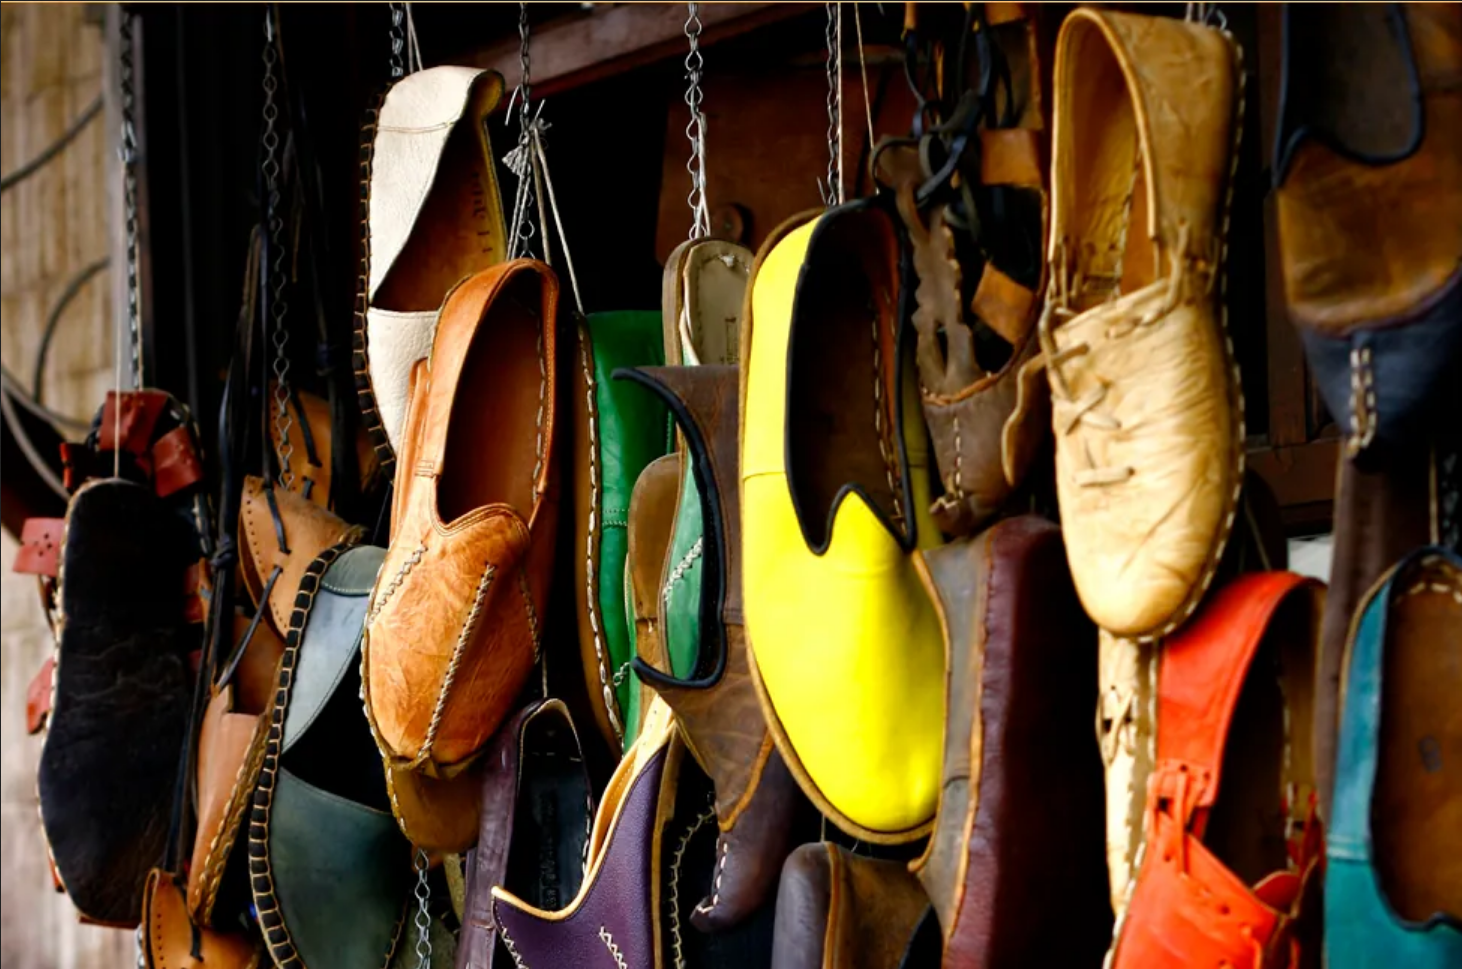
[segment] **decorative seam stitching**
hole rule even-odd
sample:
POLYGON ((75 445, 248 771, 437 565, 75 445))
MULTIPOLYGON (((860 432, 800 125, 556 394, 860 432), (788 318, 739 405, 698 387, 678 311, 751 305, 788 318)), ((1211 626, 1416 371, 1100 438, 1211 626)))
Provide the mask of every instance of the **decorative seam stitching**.
POLYGON ((357 281, 354 310, 354 329, 352 343, 353 374, 363 422, 382 470, 389 473, 395 462, 395 455, 380 417, 369 370, 368 329, 367 313, 369 308, 369 273, 371 257, 370 209, 375 137, 379 129, 379 116, 387 95, 382 92, 368 111, 362 128, 359 149, 359 173, 362 190, 359 208, 360 257, 357 269, 357 281))
POLYGON ((544 464, 544 445, 543 422, 547 390, 546 359, 543 347, 543 331, 544 321, 538 320, 535 325, 536 341, 536 351, 540 373, 540 379, 536 420, 535 464, 531 486, 534 492, 538 494, 540 477, 544 464))
POLYGON ((1377 406, 1372 365, 1372 353, 1369 347, 1351 349, 1350 358, 1351 367, 1352 415, 1352 430, 1346 441, 1347 456, 1354 457, 1373 442, 1377 428, 1377 406))
POLYGON ((466 646, 480 619, 484 600, 496 573, 496 567, 488 562, 476 588, 472 605, 461 629, 439 693, 422 747, 413 761, 413 767, 430 758, 436 734, 444 715, 445 706, 466 646))
POLYGON ((874 424, 880 455, 884 466, 893 504, 893 519, 901 523, 904 519, 897 480, 890 451, 884 437, 882 379, 882 353, 879 329, 879 317, 875 307, 870 306, 871 329, 873 341, 874 424))
POLYGON ((261 930, 272 958, 278 966, 293 962, 303 965, 283 918, 274 884, 268 846, 268 830, 282 746, 284 720, 292 690, 294 672, 304 628, 318 591, 320 577, 349 544, 340 544, 327 549, 311 562, 303 575, 288 626, 285 649, 280 662, 276 693, 272 706, 265 753, 254 795, 249 827, 249 860, 250 886, 261 930), (273 915, 277 924, 270 926, 267 917, 273 915))
POLYGON ((596 384, 589 363, 587 347, 588 334, 582 321, 579 326, 579 344, 581 368, 586 384, 585 394, 588 419, 588 436, 590 484, 590 506, 585 553, 586 561, 586 597, 601 689, 608 721, 617 741, 623 743, 624 730, 618 715, 618 703, 611 689, 603 635, 600 627, 596 592, 595 541, 596 536, 595 525, 598 514, 599 490, 597 459, 597 411, 594 402, 596 384))
POLYGON ((427 546, 423 543, 416 548, 403 563, 389 584, 375 601, 366 615, 366 626, 373 624, 385 607, 390 598, 396 593, 407 576, 421 560, 427 550, 427 546))
POLYGON ((690 841, 715 814, 715 808, 714 803, 689 825, 680 839, 672 860, 669 897, 671 924, 672 949, 675 969, 684 969, 685 965, 683 953, 679 899, 679 881, 684 855, 690 841))
POLYGON ((690 567, 703 555, 704 537, 700 535, 677 564, 668 576, 661 593, 662 600, 667 600, 676 585, 683 580, 690 567))
POLYGON ((521 565, 518 570, 518 587, 525 603, 526 613, 533 648, 534 662, 536 663, 540 657, 541 643, 537 613, 527 584, 526 575, 521 565))
POLYGON ((628 969, 626 961, 619 948, 605 926, 601 925, 598 932, 599 937, 604 944, 614 960, 618 969, 628 969))
POLYGON ((719 838, 720 856, 718 860, 715 878, 713 884, 713 890, 709 906, 704 901, 698 905, 696 910, 708 915, 719 903, 719 892, 724 873, 724 869, 729 847, 723 836, 719 838))
POLYGON ((250 775, 256 776, 261 767, 265 747, 261 744, 240 765, 236 773, 230 799, 223 816, 213 832, 205 856, 205 868, 199 890, 199 900, 195 907, 205 914, 211 914, 232 847, 220 857, 217 853, 220 841, 227 832, 233 832, 235 839, 244 813, 250 803, 252 791, 245 794, 243 790, 243 780, 250 775))
POLYGON ((498 900, 494 898, 491 904, 492 917, 498 932, 517 969, 528 969, 527 965, 518 952, 514 943, 498 915, 498 900))

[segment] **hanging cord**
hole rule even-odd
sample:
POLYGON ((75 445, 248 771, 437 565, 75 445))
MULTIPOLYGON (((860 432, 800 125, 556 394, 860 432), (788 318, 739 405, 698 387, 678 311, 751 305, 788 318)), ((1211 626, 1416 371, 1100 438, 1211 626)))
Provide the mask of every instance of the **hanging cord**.
POLYGON ((7 191, 37 172, 52 160, 71 143, 84 128, 101 113, 105 99, 99 95, 84 112, 75 119, 65 132, 34 158, 0 178, 0 191, 7 191))
POLYGON ((143 385, 143 376, 140 334, 140 291, 138 279, 138 228, 136 166, 137 151, 133 57, 132 12, 124 6, 119 14, 119 88, 122 126, 119 158, 123 168, 123 190, 127 299, 125 320, 119 318, 119 332, 115 341, 113 469, 114 477, 120 477, 121 423, 123 376, 123 357, 121 324, 127 327, 131 359, 131 386, 139 391, 143 385))
MULTIPOLYGON (((509 258, 533 257, 532 240, 536 232, 530 216, 534 196, 533 157, 531 130, 535 125, 546 125, 531 110, 531 64, 529 40, 530 36, 526 2, 520 2, 518 27, 520 40, 520 80, 511 97, 505 113, 505 124, 510 123, 515 103, 518 109, 519 136, 516 147, 503 158, 504 164, 518 179, 509 234, 510 245, 509 258)), ((542 202, 539 198, 539 222, 543 221, 542 202)), ((549 254, 545 242, 545 258, 549 254)))
POLYGON ((423 69, 423 64, 417 31, 415 26, 411 2, 406 2, 400 5, 404 7, 406 35, 406 69, 408 73, 414 73, 423 69))
POLYGON ((703 97, 701 86, 704 63, 699 47, 703 24, 698 11, 699 3, 688 3, 688 18, 683 28, 690 47, 684 63, 688 85, 684 100, 689 110, 689 120, 685 132, 691 146, 691 154, 686 167, 691 179, 691 188, 687 199, 693 218, 689 236, 692 240, 704 238, 710 234, 710 221, 706 188, 705 142, 706 134, 705 116, 701 108, 703 97))
POLYGON ((104 257, 85 267, 70 280, 48 315, 34 364, 31 397, 34 403, 39 404, 43 401, 43 378, 50 347, 60 319, 67 308, 88 282, 110 265, 110 257, 104 257))
POLYGON ((584 316, 584 307, 572 260, 547 163, 541 132, 547 127, 539 121, 532 129, 532 140, 535 164, 540 168, 550 204, 554 225, 564 257, 577 312, 580 316, 584 316))
POLYGON ((285 298, 288 266, 281 199, 278 120, 279 112, 276 101, 279 54, 276 44, 276 7, 271 3, 265 10, 265 45, 263 51, 263 129, 262 144, 265 152, 263 167, 267 193, 266 214, 268 230, 268 245, 271 252, 269 311, 274 357, 272 367, 275 379, 273 415, 279 463, 278 481, 287 491, 291 488, 294 476, 290 464, 294 448, 289 434, 294 422, 288 405, 290 397, 288 344, 289 334, 285 324, 288 306, 285 298))
POLYGON ((829 156, 826 182, 818 187, 824 203, 828 207, 845 202, 843 175, 842 142, 841 15, 841 3, 828 2, 826 6, 827 23, 825 36, 827 51, 826 65, 828 84, 827 109, 828 123, 827 136, 829 156))
MULTIPOLYGON (((866 63, 866 58, 859 6, 855 1, 853 5, 859 65, 867 128, 869 152, 873 151, 876 141, 874 126, 874 117, 866 63)), ((860 172, 857 177, 861 180, 862 176, 860 172)))

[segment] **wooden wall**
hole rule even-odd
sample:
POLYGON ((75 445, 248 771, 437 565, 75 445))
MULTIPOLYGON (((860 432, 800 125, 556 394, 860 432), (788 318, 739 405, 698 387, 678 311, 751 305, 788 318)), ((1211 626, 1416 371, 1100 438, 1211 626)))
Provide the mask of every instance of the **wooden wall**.
MULTIPOLYGON (((17 545, 6 535, 0 548, 0 624, 4 633, 0 656, 0 736, 3 740, 3 780, 0 784, 0 901, 3 905, 0 962, 6 969, 115 969, 136 963, 132 933, 79 925, 68 899, 52 891, 36 803, 35 774, 41 740, 25 734, 25 692, 30 680, 52 645, 32 578, 10 573, 17 545)), ((70 279, 108 251, 108 183, 114 172, 102 117, 98 117, 49 166, 3 195, 0 211, 3 239, 0 254, 0 346, 5 367, 28 385, 47 315, 70 279)), ((0 8, 0 169, 9 174, 54 141, 102 90, 104 45, 101 29, 88 21, 87 4, 7 4, 0 8)), ((44 379, 45 403, 71 416, 89 418, 111 382, 111 283, 105 271, 87 284, 60 319, 44 379)))

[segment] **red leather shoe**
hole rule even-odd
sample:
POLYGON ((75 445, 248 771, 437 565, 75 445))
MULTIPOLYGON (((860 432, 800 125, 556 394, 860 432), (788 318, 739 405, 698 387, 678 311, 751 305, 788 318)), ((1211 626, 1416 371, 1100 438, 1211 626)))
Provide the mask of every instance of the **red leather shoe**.
POLYGON ((1244 575, 1216 593, 1191 622, 1164 644, 1159 673, 1157 763, 1148 783, 1146 848, 1133 895, 1116 943, 1114 969, 1225 967, 1229 969, 1300 967, 1302 955, 1317 965, 1322 841, 1315 805, 1312 708, 1315 652, 1324 592, 1320 584, 1285 571, 1244 575))

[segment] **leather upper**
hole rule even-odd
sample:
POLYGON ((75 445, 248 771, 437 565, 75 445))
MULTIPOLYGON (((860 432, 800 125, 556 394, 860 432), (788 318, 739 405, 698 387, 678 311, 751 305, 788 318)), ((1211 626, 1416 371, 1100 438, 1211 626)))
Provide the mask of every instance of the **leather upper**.
POLYGON ((637 687, 627 667, 633 654, 624 596, 628 516, 633 489, 642 469, 672 447, 664 406, 651 396, 611 380, 612 371, 621 366, 656 365, 663 361, 659 312, 625 311, 591 314, 578 325, 578 345, 573 352, 573 401, 575 424, 575 584, 580 648, 586 685, 596 724, 611 747, 623 748, 634 736, 625 730, 625 709, 637 687))
POLYGON ((557 512, 557 450, 555 429, 557 280, 545 264, 518 259, 478 273, 459 286, 445 303, 430 363, 419 365, 399 465, 392 515, 392 538, 366 612, 362 666, 367 712, 387 766, 448 778, 462 771, 503 720, 537 657, 550 577, 557 512), (460 383, 464 368, 475 355, 530 385, 497 388, 521 396, 512 402, 522 409, 493 423, 502 441, 474 441, 470 449, 455 451, 460 467, 445 461, 454 426, 483 417, 474 399, 485 392, 479 383, 460 383), (513 477, 503 485, 524 503, 491 502, 444 521, 438 500, 451 489, 478 487, 494 464, 513 477), (493 345, 505 327, 536 327, 537 357, 515 358, 493 345), (512 286, 512 299, 497 299, 512 286))
POLYGON ((1091 730, 1089 702, 1096 685, 1095 631, 1081 609, 1070 580, 1058 527, 1029 514, 1001 521, 975 537, 922 553, 923 571, 945 630, 949 679, 942 787, 935 829, 925 852, 912 866, 940 918, 946 966, 998 966, 1028 964, 1037 954, 1050 965, 1096 965, 1111 939, 1111 918, 1102 848, 1102 772, 1091 730), (1051 905, 1051 886, 1061 886, 1061 905, 1051 905))
POLYGON ((197 926, 190 920, 182 878, 161 869, 155 869, 148 875, 143 902, 143 924, 145 928, 145 942, 142 946, 142 966, 146 969, 255 969, 262 961, 256 945, 244 934, 215 931, 205 926, 197 926))
MULTIPOLYGON (((1458 804, 1446 797, 1444 751, 1459 735, 1426 736, 1420 742, 1424 758, 1428 738, 1438 753, 1434 762, 1425 764, 1406 797, 1412 813, 1408 818, 1384 817, 1386 805, 1375 796, 1382 755, 1382 720, 1389 713, 1383 701, 1383 677, 1408 655, 1411 664, 1426 663, 1423 650, 1435 657, 1433 675, 1446 678, 1448 656, 1454 661, 1462 648, 1462 557, 1441 548, 1423 547, 1396 564, 1360 604, 1349 645, 1332 817, 1326 841, 1325 941, 1330 967, 1346 969, 1389 963, 1415 969, 1441 969, 1462 963, 1462 911, 1438 912, 1424 922, 1399 916, 1377 869, 1377 857, 1383 852, 1374 829, 1379 815, 1387 825, 1425 824, 1428 832, 1452 833, 1451 842, 1425 844, 1426 857, 1413 861, 1433 870, 1448 865, 1455 876, 1458 804)), ((1404 736, 1408 755, 1418 746, 1413 735, 1404 736)), ((1442 869, 1433 880, 1455 883, 1442 869)), ((1444 730, 1447 720, 1432 720, 1444 730)))
POLYGON ((929 519, 928 447, 917 402, 911 361, 898 352, 902 330, 897 238, 888 214, 853 204, 772 239, 753 274, 745 333, 741 454, 742 573, 746 628, 761 700, 778 747, 804 790, 830 818, 850 833, 874 840, 909 840, 927 831, 936 805, 944 714, 943 658, 937 619, 909 558, 913 545, 937 543, 938 533, 929 519), (815 238, 830 246, 824 272, 811 284, 804 264, 819 256, 815 238), (840 422, 859 444, 829 447, 829 425, 840 422), (862 270, 871 292, 847 289, 862 270), (831 354, 854 354, 846 367, 831 354), (795 342, 804 356, 789 361, 795 342), (818 382, 847 381, 839 390, 818 382))
POLYGON ((1051 283, 1040 329, 1052 395, 1058 492, 1072 572, 1083 605, 1098 625, 1120 636, 1152 638, 1169 632, 1190 614, 1210 581, 1232 526, 1242 474, 1242 400, 1223 315, 1221 275, 1231 172, 1234 162, 1239 78, 1232 40, 1216 29, 1166 18, 1079 8, 1066 19, 1058 41, 1052 189, 1051 283))
MULTIPOLYGON (((1116 948, 1116 969, 1226 964, 1239 969, 1297 965, 1314 927, 1319 893, 1320 822, 1314 811, 1314 770, 1310 706, 1323 586, 1290 572, 1245 574, 1216 592, 1192 621, 1164 644, 1158 687, 1157 761, 1147 788, 1147 846, 1116 948), (1221 783, 1239 789, 1270 778, 1269 764, 1278 765, 1276 789, 1264 791, 1263 824, 1284 818, 1285 866, 1248 885, 1208 843, 1209 823, 1224 805, 1221 783), (1250 679, 1271 675, 1277 668, 1287 734, 1263 733, 1264 756, 1247 749, 1246 771, 1221 777, 1226 747, 1251 726, 1238 717, 1241 693, 1250 679), (1272 645, 1257 662, 1262 644, 1272 645)), ((1273 852, 1276 846, 1257 839, 1244 847, 1273 852)))

